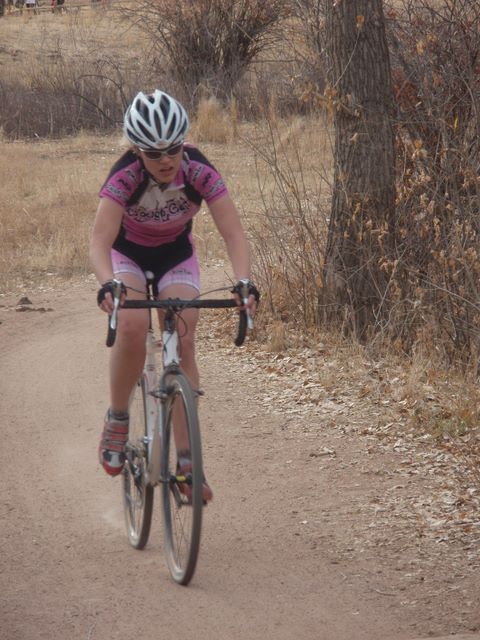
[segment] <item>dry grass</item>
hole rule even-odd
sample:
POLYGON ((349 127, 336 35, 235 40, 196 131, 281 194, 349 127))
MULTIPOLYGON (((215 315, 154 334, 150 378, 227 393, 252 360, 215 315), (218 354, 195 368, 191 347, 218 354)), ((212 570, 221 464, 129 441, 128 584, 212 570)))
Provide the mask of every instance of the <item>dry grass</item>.
POLYGON ((56 137, 75 134, 80 130, 113 131, 129 99, 138 91, 140 77, 144 88, 150 89, 158 81, 158 76, 153 80, 153 71, 146 61, 148 47, 144 37, 135 26, 124 21, 117 11, 85 8, 81 12, 56 15, 47 12, 39 15, 24 15, 8 16, 0 22, 0 125, 8 139, 56 137))
MULTIPOLYGON (((50 273, 69 276, 88 272, 87 251, 89 231, 96 206, 96 193, 108 169, 122 150, 117 137, 105 138, 86 134, 59 141, 39 141, 33 144, 18 142, 5 144, 0 164, 1 175, 5 177, 0 186, 0 228, 2 235, 2 249, 0 254, 1 292, 50 273)), ((47 77, 54 83, 58 82, 59 63, 105 57, 127 66, 142 51, 140 35, 115 12, 83 9, 77 13, 10 16, 0 22, 0 80, 21 79, 26 86, 32 85, 39 76, 47 77)), ((198 144, 226 178, 230 191, 253 236, 264 233, 261 227, 265 199, 277 199, 271 208, 278 210, 279 222, 285 213, 278 199, 277 169, 262 152, 273 147, 269 124, 260 121, 257 125, 241 123, 235 101, 227 111, 212 98, 201 103, 193 118, 190 139, 198 144)), ((317 188, 319 163, 330 162, 323 129, 316 121, 304 119, 278 120, 273 101, 268 114, 279 140, 282 162, 296 163, 299 154, 306 159, 304 180, 314 192, 317 188), (312 149, 313 134, 317 142, 312 149)), ((202 211, 196 222, 197 245, 203 258, 208 261, 224 256, 223 247, 209 215, 202 211)), ((268 250, 268 242, 276 243, 270 233, 262 245, 268 250)))
POLYGON ((70 12, 54 16, 49 12, 43 12, 38 15, 25 13, 6 16, 0 22, 0 58, 9 63, 2 65, 1 74, 25 72, 39 65, 41 61, 49 59, 54 63, 58 56, 86 56, 95 51, 98 58, 107 53, 114 56, 120 56, 123 61, 133 60, 138 57, 143 41, 141 34, 121 20, 114 11, 103 11, 100 7, 92 9, 86 7, 77 12, 70 12))
POLYGON ((215 97, 211 97, 202 100, 199 104, 191 132, 191 136, 195 138, 198 142, 208 142, 222 144, 234 141, 238 136, 238 118, 233 104, 231 109, 228 112, 215 97))
MULTIPOLYGON (((89 273, 88 246, 89 234, 97 204, 97 192, 110 167, 124 149, 120 135, 105 137, 83 134, 78 136, 58 141, 21 142, 5 143, 0 161, 0 173, 4 178, 0 185, 0 233, 2 240, 0 259, 1 291, 8 291, 44 277, 47 272, 66 277, 89 273)), ((251 234, 262 227, 263 215, 260 187, 272 195, 275 190, 275 177, 267 163, 258 160, 251 146, 251 139, 258 139, 258 129, 247 124, 237 125, 239 138, 233 145, 207 141, 199 143, 203 151, 224 175, 230 191, 251 234)), ((196 219, 195 232, 200 255, 206 262, 225 258, 223 244, 208 213, 203 209, 196 219)), ((209 140, 208 130, 203 123, 194 121, 190 139, 197 143, 197 136, 209 140)), ((296 127, 299 143, 306 148, 310 144, 311 126, 296 127)), ((286 122, 283 129, 291 144, 291 124, 286 122)), ((314 182, 315 176, 313 171, 308 178, 314 182)), ((225 121, 232 116, 222 113, 225 121)))
POLYGON ((2 250, 0 256, 1 290, 5 291, 16 287, 27 281, 36 280, 47 272, 67 277, 88 271, 87 249, 89 233, 96 205, 95 193, 100 186, 102 176, 110 165, 113 141, 82 136, 74 138, 58 142, 20 143, 5 144, 0 167, 3 178, 0 188, 0 234, 2 238, 2 250))

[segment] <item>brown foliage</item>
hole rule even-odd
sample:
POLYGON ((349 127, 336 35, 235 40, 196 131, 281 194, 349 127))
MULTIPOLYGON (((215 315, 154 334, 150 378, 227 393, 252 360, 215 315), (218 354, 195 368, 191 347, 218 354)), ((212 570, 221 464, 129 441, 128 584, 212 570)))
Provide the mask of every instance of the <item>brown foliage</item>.
MULTIPOLYGON (((480 5, 469 0, 403 0, 386 7, 388 41, 392 64, 392 75, 396 112, 391 116, 395 126, 397 168, 396 213, 393 225, 372 224, 368 200, 352 205, 352 226, 357 228, 359 219, 365 221, 357 236, 360 242, 372 242, 375 250, 375 269, 379 266, 388 283, 385 296, 386 316, 374 328, 372 344, 388 344, 408 353, 426 350, 442 361, 476 369, 478 357, 479 316, 478 289, 480 270, 478 209, 480 201, 480 123, 478 99, 480 92, 480 5), (386 238, 390 249, 385 249, 386 238)), ((276 178, 283 183, 283 199, 291 220, 301 220, 308 194, 301 179, 297 179, 298 195, 292 200, 288 186, 293 178, 275 169, 276 178)), ((292 266, 304 265, 307 256, 303 233, 291 233, 282 261, 291 263, 287 273, 310 271, 302 268, 292 270, 292 266)), ((296 4, 305 29, 317 24, 319 30, 323 28, 321 20, 315 21, 315 16, 322 11, 322 1, 300 0, 296 4)), ((297 314, 299 295, 286 295, 282 301, 278 295, 271 296, 276 302, 275 311, 284 318, 297 314)), ((327 88, 322 104, 332 114, 351 105, 340 101, 338 88, 327 88)), ((302 289, 304 299, 319 300, 318 277, 309 275, 306 287, 287 286, 295 294, 302 289)), ((269 282, 278 290, 278 264, 284 278, 279 257, 276 270, 272 266, 269 282)), ((325 248, 319 240, 318 264, 322 264, 325 248)), ((316 211, 318 222, 324 223, 320 205, 316 211)), ((307 318, 318 324, 319 316, 312 312, 307 318)), ((272 203, 265 203, 266 214, 271 216, 272 203)), ((273 152, 270 164, 275 167, 277 160, 273 152)), ((280 224, 272 225, 278 237, 280 224)), ((301 221, 299 229, 309 230, 301 221)), ((321 43, 323 35, 319 32, 317 41, 321 43)))
POLYGON ((397 121, 397 155, 399 162, 397 201, 397 274, 392 289, 396 312, 395 325, 407 349, 419 339, 427 339, 450 360, 477 361, 479 324, 478 287, 480 272, 478 207, 480 200, 480 183, 478 179, 480 140, 480 119, 477 99, 480 94, 480 6, 467 0, 439 2, 405 0, 389 10, 390 24, 389 35, 398 108, 397 121))
MULTIPOLYGON (((211 95, 222 100, 228 100, 234 88, 254 59, 275 40, 274 26, 286 15, 286 0, 272 0, 268 2, 260 0, 179 0, 173 3, 168 0, 141 0, 135 7, 135 21, 149 37, 154 54, 154 65, 160 73, 170 75, 177 86, 181 87, 185 101, 196 103, 200 98, 211 95)), ((123 12, 132 13, 128 7, 123 12)))

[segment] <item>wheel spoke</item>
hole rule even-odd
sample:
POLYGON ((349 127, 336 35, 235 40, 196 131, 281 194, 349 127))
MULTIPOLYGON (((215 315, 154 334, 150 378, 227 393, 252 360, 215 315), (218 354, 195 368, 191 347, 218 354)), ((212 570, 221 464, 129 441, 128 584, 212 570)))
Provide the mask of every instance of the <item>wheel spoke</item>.
POLYGON ((128 537, 131 545, 138 549, 143 548, 148 540, 151 522, 153 506, 153 488, 145 483, 145 475, 147 462, 146 431, 146 399, 144 383, 142 379, 137 386, 130 407, 129 441, 126 447, 126 461, 123 473, 123 492, 124 510, 128 537))
POLYGON ((166 387, 170 392, 163 408, 163 428, 162 477, 171 479, 163 484, 163 504, 165 532, 165 548, 167 560, 172 577, 181 584, 188 584, 193 575, 198 555, 201 527, 202 507, 202 480, 203 476, 199 428, 195 400, 190 385, 183 374, 166 374, 166 387), (174 438, 179 436, 178 431, 184 427, 186 431, 181 431, 182 450, 187 436, 189 456, 191 455, 191 471, 193 482, 187 482, 178 473, 177 449, 174 438))

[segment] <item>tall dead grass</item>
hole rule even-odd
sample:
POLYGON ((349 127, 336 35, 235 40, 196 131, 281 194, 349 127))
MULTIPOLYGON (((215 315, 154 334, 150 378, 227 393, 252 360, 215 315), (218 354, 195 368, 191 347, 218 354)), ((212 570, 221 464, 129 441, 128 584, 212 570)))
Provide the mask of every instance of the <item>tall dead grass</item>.
MULTIPOLYGON (((3 142, 0 160, 0 235, 2 239, 0 253, 0 292, 10 291, 19 286, 43 279, 49 273, 66 278, 89 273, 88 252, 89 235, 97 204, 97 194, 103 180, 112 164, 125 149, 120 134, 100 137, 86 132, 75 136, 55 141, 19 142, 3 142)), ((255 183, 253 173, 255 169, 247 144, 237 141, 234 153, 228 144, 216 142, 219 127, 210 128, 211 119, 199 117, 198 122, 194 119, 190 139, 199 144, 205 153, 225 176, 233 196, 241 210, 247 208, 251 212, 257 197, 251 190, 255 183)), ((225 256, 221 240, 209 215, 205 210, 197 216, 195 231, 199 252, 206 261, 223 260, 225 256)), ((231 137, 232 125, 227 127, 229 112, 220 111, 216 114, 225 120, 225 136, 231 137)), ((204 107, 211 116, 212 104, 204 107)))
POLYGON ((199 103, 191 132, 191 135, 195 138, 197 142, 208 142, 222 144, 234 141, 238 136, 238 114, 235 107, 235 101, 232 101, 229 111, 222 105, 219 100, 214 97, 208 97, 199 103))
MULTIPOLYGON (((126 105, 138 90, 150 90, 159 86, 181 99, 193 112, 204 98, 218 95, 223 104, 232 104, 235 111, 245 119, 254 119, 261 116, 271 97, 275 96, 278 111, 283 115, 305 112, 304 90, 293 87, 292 79, 301 77, 304 61, 292 58, 292 46, 280 29, 264 36, 269 43, 267 50, 254 46, 245 60, 246 68, 239 74, 230 68, 230 80, 222 90, 209 74, 188 91, 183 81, 192 71, 188 56, 186 65, 175 55, 173 66, 166 63, 172 52, 158 39, 158 30, 152 28, 149 11, 153 4, 142 3, 150 29, 143 28, 137 9, 127 12, 118 4, 104 11, 94 9, 54 16, 50 13, 9 17, 0 22, 0 126, 9 139, 70 136, 81 130, 113 132, 126 105), (180 79, 177 69, 182 70, 180 79)), ((266 13, 256 1, 244 5, 259 8, 258 20, 265 19, 266 13)), ((276 19, 276 12, 270 7, 267 12, 276 19)), ((209 51, 213 55, 219 53, 214 45, 209 51)), ((174 9, 170 17, 175 20, 179 16, 174 9)), ((221 142, 223 124, 217 134, 221 142)), ((224 61, 221 53, 218 64, 228 64, 224 61)), ((245 37, 240 24, 239 35, 245 37)), ((198 19, 205 19, 200 11, 198 19)), ((195 40, 199 34, 192 33, 195 40)), ((232 113, 228 121, 233 122, 232 113)))
POLYGON ((115 130, 130 99, 139 88, 140 77, 144 87, 155 84, 146 61, 147 51, 142 34, 132 25, 125 25, 114 12, 92 11, 53 16, 49 13, 11 17, 0 22, 0 128, 8 139, 19 139, 52 137, 57 138, 87 130, 106 132, 115 130))
POLYGON ((82 135, 56 142, 40 142, 35 144, 20 142, 4 144, 0 165, 0 173, 3 177, 0 186, 0 234, 2 241, 0 256, 0 291, 4 292, 43 278, 48 274, 68 277, 89 273, 88 256, 88 240, 96 205, 96 193, 115 153, 113 141, 82 135))
POLYGON ((329 128, 325 120, 319 117, 295 117, 284 120, 277 119, 273 106, 262 126, 255 129, 255 136, 248 140, 256 157, 256 171, 255 176, 261 196, 263 215, 250 226, 257 258, 257 268, 265 290, 267 304, 273 319, 277 321, 293 321, 304 333, 319 325, 319 308, 331 192, 332 160, 329 128))

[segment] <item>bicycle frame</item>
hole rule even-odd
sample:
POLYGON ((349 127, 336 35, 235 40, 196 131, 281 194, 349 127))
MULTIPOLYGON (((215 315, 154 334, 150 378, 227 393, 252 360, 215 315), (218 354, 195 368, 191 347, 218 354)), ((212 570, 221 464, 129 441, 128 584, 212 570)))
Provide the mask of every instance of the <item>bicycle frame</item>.
POLYGON ((150 326, 146 338, 146 355, 144 368, 142 374, 145 386, 146 419, 147 433, 147 442, 145 443, 148 449, 148 457, 149 463, 146 472, 146 482, 154 486, 158 483, 158 479, 160 474, 160 449, 159 442, 161 435, 161 426, 159 422, 161 418, 161 413, 159 405, 158 388, 158 373, 157 369, 156 356, 158 349, 152 324, 150 319, 150 326))
MULTIPOLYGON (((149 308, 149 327, 146 338, 146 354, 144 368, 142 374, 145 386, 147 437, 148 458, 149 462, 146 472, 146 482, 152 486, 156 486, 161 480, 160 476, 161 466, 161 441, 163 413, 160 406, 167 396, 162 380, 167 369, 180 366, 178 333, 172 311, 168 310, 163 321, 162 340, 162 353, 163 371, 159 377, 157 367, 157 354, 159 350, 154 331, 151 311, 149 308)), ((151 285, 148 285, 148 298, 153 299, 151 285)))

